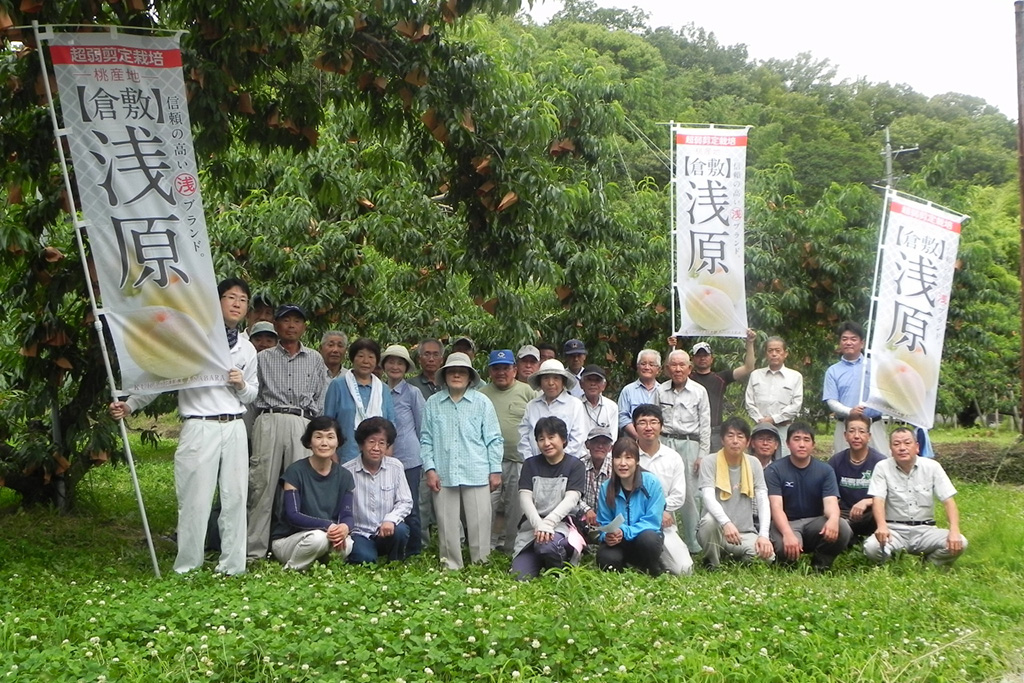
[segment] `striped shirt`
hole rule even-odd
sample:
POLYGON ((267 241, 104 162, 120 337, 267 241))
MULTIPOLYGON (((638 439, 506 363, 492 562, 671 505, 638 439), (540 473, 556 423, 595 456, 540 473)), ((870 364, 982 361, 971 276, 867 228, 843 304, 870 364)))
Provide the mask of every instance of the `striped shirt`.
POLYGON ((360 457, 343 464, 342 467, 352 473, 355 484, 353 510, 354 522, 352 533, 367 537, 375 535, 381 524, 387 521, 397 525, 412 511, 412 499, 410 489, 401 462, 391 457, 384 457, 377 472, 373 473, 366 470, 360 457))

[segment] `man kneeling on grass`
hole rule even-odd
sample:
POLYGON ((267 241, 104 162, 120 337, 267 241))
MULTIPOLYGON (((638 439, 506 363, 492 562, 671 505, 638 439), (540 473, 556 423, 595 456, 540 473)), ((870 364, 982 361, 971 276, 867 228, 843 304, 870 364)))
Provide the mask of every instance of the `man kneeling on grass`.
POLYGON ((881 461, 875 467, 867 493, 875 499, 872 509, 877 527, 875 533, 864 542, 864 552, 868 558, 880 563, 902 550, 917 555, 937 566, 950 566, 967 546, 967 539, 959 532, 959 514, 954 498, 956 491, 942 467, 935 460, 919 457, 919 446, 912 431, 904 426, 894 430, 890 436, 891 458, 881 461), (943 503, 950 527, 948 531, 936 527, 934 517, 934 498, 943 503))
POLYGON ((353 499, 354 481, 350 472, 333 460, 342 439, 337 421, 329 416, 320 416, 310 420, 301 439, 302 446, 312 452, 309 457, 295 462, 287 468, 281 476, 277 502, 278 521, 272 533, 271 547, 273 555, 289 569, 305 570, 316 560, 327 555, 333 550, 344 559, 352 552, 353 542, 350 532, 353 526, 353 499))
POLYGON ((772 527, 770 534, 778 562, 788 564, 796 563, 804 552, 812 552, 812 567, 818 571, 828 571, 837 556, 848 547, 852 532, 848 522, 841 518, 838 501, 839 491, 834 471, 825 463, 813 457, 814 443, 814 432, 808 423, 796 422, 789 427, 787 438, 790 455, 775 462, 766 469, 765 475, 769 496, 772 527))
POLYGON ((343 467, 351 473, 355 481, 353 538, 354 548, 347 561, 354 564, 376 562, 380 555, 386 555, 390 561, 403 561, 406 557, 406 549, 410 536, 409 526, 403 521, 412 510, 412 498, 403 464, 396 458, 386 456, 398 436, 394 423, 382 417, 372 417, 362 421, 355 430, 355 439, 360 451, 360 457, 345 463, 343 467))
POLYGON ((768 494, 763 470, 757 458, 744 452, 749 441, 750 427, 741 417, 731 417, 723 423, 719 433, 724 448, 717 453, 703 459, 700 466, 700 489, 706 512, 698 526, 697 537, 705 553, 704 565, 713 569, 719 566, 722 553, 741 561, 750 562, 757 558, 770 562, 774 561, 775 553, 769 539, 770 519, 768 494), (758 523, 755 528, 755 505, 758 523))

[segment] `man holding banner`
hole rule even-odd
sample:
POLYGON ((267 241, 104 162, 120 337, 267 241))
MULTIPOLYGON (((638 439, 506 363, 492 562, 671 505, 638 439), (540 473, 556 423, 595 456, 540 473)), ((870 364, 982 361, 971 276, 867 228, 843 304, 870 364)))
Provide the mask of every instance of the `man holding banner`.
POLYGON ((864 406, 861 398, 866 398, 869 383, 870 367, 862 352, 864 348, 864 331, 860 325, 852 321, 846 321, 837 329, 841 359, 826 370, 822 398, 837 418, 834 434, 833 454, 843 450, 846 443, 844 421, 848 416, 863 415, 871 420, 871 436, 869 446, 888 457, 889 450, 881 412, 864 406))
MULTIPOLYGON (((178 393, 179 413, 184 422, 174 460, 175 485, 178 502, 177 542, 178 551, 174 566, 175 572, 184 573, 202 566, 207 528, 215 487, 219 484, 221 510, 219 518, 221 555, 215 571, 229 575, 243 574, 246 566, 246 504, 248 473, 248 455, 246 433, 243 418, 246 407, 257 395, 258 384, 256 351, 250 341, 240 338, 237 326, 246 314, 250 292, 247 283, 231 277, 218 284, 222 313, 233 364, 224 385, 182 389, 178 393)), ((130 395, 125 401, 113 401, 108 410, 114 419, 122 419, 150 403, 158 394, 130 395)))

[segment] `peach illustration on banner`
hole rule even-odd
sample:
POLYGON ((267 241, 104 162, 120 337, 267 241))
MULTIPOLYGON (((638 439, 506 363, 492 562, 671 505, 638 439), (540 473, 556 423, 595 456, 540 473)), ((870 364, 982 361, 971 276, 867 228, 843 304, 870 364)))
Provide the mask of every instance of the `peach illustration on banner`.
POLYGON ((163 306, 150 306, 128 313, 125 317, 123 336, 125 347, 131 357, 141 369, 162 378, 177 379, 190 377, 198 373, 209 359, 210 355, 208 336, 191 316, 174 308, 163 306))

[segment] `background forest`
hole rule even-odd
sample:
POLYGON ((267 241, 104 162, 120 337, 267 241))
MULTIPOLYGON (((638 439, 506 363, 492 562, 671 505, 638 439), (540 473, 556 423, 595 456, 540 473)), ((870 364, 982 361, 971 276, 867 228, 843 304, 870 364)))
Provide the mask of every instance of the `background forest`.
MULTIPOLYGON (((896 187, 967 214, 946 334, 938 411, 970 426, 981 413, 1015 411, 1020 357, 1015 124, 979 98, 955 92, 928 98, 901 84, 836 81, 832 65, 805 53, 788 60, 752 61, 743 45, 724 46, 698 26, 650 27, 642 11, 600 9, 587 0, 569 0, 549 24, 537 27, 519 15, 519 0, 406 0, 212 3, 193 0, 0 1, 0 29, 32 23, 114 24, 182 29, 186 81, 217 274, 243 276, 273 302, 295 301, 316 317, 309 341, 317 331, 335 327, 387 343, 415 344, 421 337, 468 334, 484 349, 579 337, 597 361, 613 369, 613 391, 632 373, 631 360, 644 345, 662 348, 670 326, 667 121, 751 124, 747 189, 747 283, 749 323, 763 334, 779 334, 790 342, 789 364, 804 373, 811 418, 825 418, 817 393, 826 366, 835 360, 833 328, 842 319, 866 320, 881 204, 886 127, 895 145, 920 148, 895 159, 896 187)), ((58 472, 70 504, 75 484, 93 463, 117 457, 116 431, 104 410, 108 395, 60 177, 35 45, 30 31, 8 30, 0 62, 0 428, 0 481, 28 495, 58 472)), ((739 342, 718 340, 715 350, 727 360, 738 360, 739 342)))

